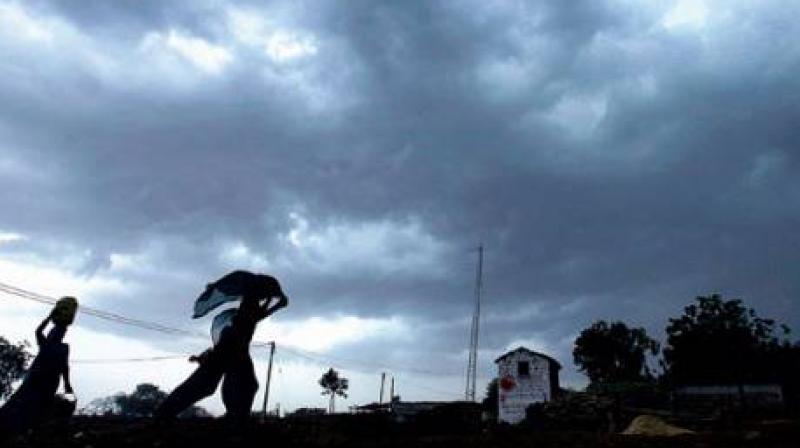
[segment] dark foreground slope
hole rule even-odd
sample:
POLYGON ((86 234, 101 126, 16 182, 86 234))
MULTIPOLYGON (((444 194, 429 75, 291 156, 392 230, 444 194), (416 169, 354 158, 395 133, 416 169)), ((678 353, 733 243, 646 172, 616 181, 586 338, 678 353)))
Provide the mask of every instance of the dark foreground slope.
POLYGON ((529 428, 494 427, 490 428, 439 428, 429 425, 396 424, 383 419, 366 416, 342 416, 342 418, 323 418, 300 420, 283 420, 258 424, 254 423, 244 428, 232 428, 222 420, 200 419, 181 421, 170 427, 156 427, 147 421, 127 421, 105 418, 90 418, 74 419, 66 424, 48 425, 31 434, 7 441, 3 445, 8 448, 27 447, 79 447, 83 448, 164 447, 192 448, 209 447, 415 447, 506 447, 511 448, 530 447, 543 448, 614 447, 672 447, 723 448, 752 447, 797 448, 800 444, 800 421, 788 421, 750 424, 735 431, 704 432, 696 435, 667 438, 655 438, 602 434, 578 431, 536 431, 529 428))

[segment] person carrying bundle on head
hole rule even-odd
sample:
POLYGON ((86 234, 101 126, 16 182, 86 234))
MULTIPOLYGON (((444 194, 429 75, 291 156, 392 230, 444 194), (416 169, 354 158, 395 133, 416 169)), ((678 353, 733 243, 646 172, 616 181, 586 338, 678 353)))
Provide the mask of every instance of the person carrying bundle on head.
POLYGON ((69 354, 69 347, 63 340, 68 327, 74 320, 78 305, 77 300, 73 297, 61 297, 53 310, 38 326, 35 333, 39 350, 30 367, 21 385, 0 410, 0 437, 22 433, 46 419, 51 412, 60 381, 63 379, 64 389, 67 394, 72 395, 73 391, 70 381, 68 360, 69 354), (53 326, 45 336, 44 331, 50 322, 53 326))
POLYGON ((244 421, 249 416, 258 386, 252 359, 249 352, 249 346, 258 323, 289 303, 277 280, 272 276, 241 271, 234 271, 209 286, 196 302, 194 317, 200 317, 225 302, 240 300, 239 308, 224 311, 215 318, 212 333, 215 345, 198 356, 192 356, 190 360, 199 364, 196 370, 168 396, 156 411, 156 420, 167 421, 175 418, 181 412, 196 402, 213 394, 222 380, 222 399, 226 409, 226 417, 238 421, 244 421))

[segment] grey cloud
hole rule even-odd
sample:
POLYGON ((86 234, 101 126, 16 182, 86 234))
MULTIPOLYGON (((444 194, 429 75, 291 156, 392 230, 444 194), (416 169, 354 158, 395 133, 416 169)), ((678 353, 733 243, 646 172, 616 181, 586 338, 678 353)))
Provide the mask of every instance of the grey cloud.
MULTIPOLYGON (((135 253, 160 240, 169 247, 151 262, 161 271, 179 270, 180 275, 118 274, 149 284, 154 297, 175 297, 232 268, 218 258, 227 241, 241 241, 255 253, 274 261, 288 248, 278 237, 292 229, 288 213, 299 210, 316 226, 418 220, 427 234, 447 245, 435 261, 448 266, 448 276, 439 279, 414 272, 318 272, 284 264, 277 273, 297 300, 287 312, 294 318, 337 312, 370 316, 402 315, 427 322, 468 316, 474 255, 469 252, 480 240, 487 244, 487 312, 506 312, 535 303, 543 306, 542 314, 510 323, 487 323, 486 349, 500 351, 513 340, 541 334, 569 361, 563 340, 597 317, 631 319, 660 337, 665 321, 696 295, 716 291, 743 297, 765 315, 779 317, 798 329, 796 293, 798 201, 797 56, 791 49, 798 28, 779 10, 795 6, 764 4, 740 22, 711 26, 707 43, 690 31, 668 32, 656 25, 662 11, 598 2, 541 2, 504 10, 483 4, 367 3, 318 7, 269 5, 320 39, 320 53, 291 67, 273 67, 250 53, 201 87, 176 91, 153 82, 124 87, 125 77, 110 82, 71 61, 0 63, 0 73, 30 72, 28 83, 6 76, 0 85, 1 155, 29 165, 43 177, 3 175, 0 205, 18 212, 0 218, 0 229, 66 242, 93 252, 93 261, 80 269, 102 275, 112 253, 135 253), (594 129, 579 128, 580 121, 553 122, 560 103, 584 114, 592 97, 604 105, 594 129), (294 75, 335 102, 314 110, 304 93, 264 76, 265 70, 277 77, 294 75)), ((76 8, 43 2, 34 10, 60 15, 92 39, 104 39, 102 51, 132 51, 145 33, 179 29, 222 45, 233 45, 223 25, 221 6, 137 2, 76 8)), ((430 329, 437 350, 461 350, 466 342, 466 328, 430 329)), ((147 305, 178 322, 181 302, 155 299, 147 305)), ((393 349, 410 359, 427 357, 425 347, 393 349)))

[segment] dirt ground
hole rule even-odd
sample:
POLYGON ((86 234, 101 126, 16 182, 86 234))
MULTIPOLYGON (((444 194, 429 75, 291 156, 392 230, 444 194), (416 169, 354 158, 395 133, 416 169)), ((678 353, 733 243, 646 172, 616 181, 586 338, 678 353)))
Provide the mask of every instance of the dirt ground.
POLYGON ((720 448, 755 447, 800 448, 800 421, 794 420, 749 423, 736 430, 708 432, 672 437, 651 437, 601 434, 582 431, 540 431, 523 427, 508 427, 440 428, 429 425, 401 424, 370 416, 344 416, 339 418, 319 417, 315 419, 299 420, 283 419, 260 424, 255 421, 245 427, 232 427, 223 420, 211 419, 199 419, 180 421, 169 427, 156 427, 148 420, 132 421, 104 418, 81 418, 58 424, 48 424, 29 434, 6 441, 2 445, 9 448, 26 447, 69 447, 92 448, 154 447, 158 448, 175 447, 183 448, 204 447, 405 447, 507 447, 511 448, 532 447, 538 448, 619 447, 675 447, 720 448))

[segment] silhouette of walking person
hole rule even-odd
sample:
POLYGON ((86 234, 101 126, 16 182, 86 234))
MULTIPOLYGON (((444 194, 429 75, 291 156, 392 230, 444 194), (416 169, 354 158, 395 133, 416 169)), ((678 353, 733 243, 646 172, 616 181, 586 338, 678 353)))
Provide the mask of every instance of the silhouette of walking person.
POLYGON ((69 346, 62 341, 69 325, 73 322, 77 306, 77 300, 72 297, 62 297, 48 317, 44 319, 36 329, 36 339, 39 350, 30 367, 21 385, 0 410, 0 438, 21 433, 35 426, 48 416, 55 401, 55 396, 60 382, 63 378, 65 392, 72 395, 73 391, 69 378, 69 346), (46 336, 44 330, 50 323, 54 324, 46 336))
MULTIPOLYGON (((229 299, 215 299, 220 290, 229 297, 241 298, 239 307, 233 315, 229 325, 224 328, 214 346, 201 354, 189 359, 200 364, 195 371, 167 397, 156 412, 156 419, 161 422, 172 420, 181 412, 196 402, 213 394, 222 380, 222 399, 226 409, 226 417, 235 421, 245 421, 249 416, 258 386, 252 359, 249 352, 249 346, 258 323, 288 304, 288 300, 276 279, 272 276, 241 271, 236 271, 211 284, 199 301, 212 296, 213 307, 229 299), (234 277, 237 281, 233 288, 227 281, 234 277)), ((199 315, 196 309, 195 316, 199 315)))

